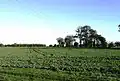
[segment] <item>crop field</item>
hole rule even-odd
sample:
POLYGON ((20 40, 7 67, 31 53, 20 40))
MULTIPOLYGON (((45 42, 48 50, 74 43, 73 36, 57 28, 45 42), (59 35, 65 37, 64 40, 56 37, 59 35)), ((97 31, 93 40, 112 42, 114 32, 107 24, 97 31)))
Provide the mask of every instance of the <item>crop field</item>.
POLYGON ((73 49, 63 48, 26 48, 28 47, 21 48, 17 47, 12 48, 8 47, 9 48, 5 47, 0 48, 0 81, 120 81, 120 50, 100 49, 77 49, 71 48, 73 49))

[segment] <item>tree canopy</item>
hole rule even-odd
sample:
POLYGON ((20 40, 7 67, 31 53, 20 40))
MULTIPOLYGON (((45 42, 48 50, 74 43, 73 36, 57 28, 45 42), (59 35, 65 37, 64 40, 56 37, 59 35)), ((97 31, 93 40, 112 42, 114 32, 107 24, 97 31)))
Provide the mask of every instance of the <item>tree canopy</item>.
MULTIPOLYGON (((66 47, 69 47, 73 45, 73 43, 73 42, 77 42, 74 40, 76 39, 74 38, 79 39, 79 44, 78 42, 79 47, 83 47, 90 48, 95 47, 93 48, 98 47, 99 47, 103 48, 107 46, 107 43, 105 38, 101 35, 97 34, 97 31, 91 28, 90 26, 86 25, 84 26, 80 26, 76 29, 75 33, 76 31, 76 35, 67 35, 64 39, 60 37, 58 38, 57 39, 57 40, 59 44, 60 47, 62 44, 65 44, 66 47)), ((77 43, 74 44, 76 47, 77 45, 77 43)))

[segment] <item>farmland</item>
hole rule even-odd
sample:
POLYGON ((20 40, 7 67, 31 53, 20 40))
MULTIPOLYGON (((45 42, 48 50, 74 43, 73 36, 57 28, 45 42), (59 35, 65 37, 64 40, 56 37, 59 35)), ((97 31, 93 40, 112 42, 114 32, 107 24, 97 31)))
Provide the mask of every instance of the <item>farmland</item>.
POLYGON ((17 47, 12 48, 8 47, 3 47, 1 48, 0 49, 0 81, 119 81, 120 79, 120 50, 104 49, 77 49, 71 48, 73 49, 63 48, 21 48, 17 47))

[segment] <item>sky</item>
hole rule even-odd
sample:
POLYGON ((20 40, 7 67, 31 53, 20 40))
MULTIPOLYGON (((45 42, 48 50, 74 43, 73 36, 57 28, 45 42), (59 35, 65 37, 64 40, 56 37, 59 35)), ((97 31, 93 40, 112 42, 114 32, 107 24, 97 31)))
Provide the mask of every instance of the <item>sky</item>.
POLYGON ((60 37, 64 37, 63 38, 67 35, 71 35, 71 34, 75 35, 75 31, 79 25, 80 26, 89 25, 93 29, 97 30, 98 34, 100 34, 105 37, 107 41, 120 41, 120 32, 118 32, 118 26, 120 23, 120 9, 119 0, 0 0, 0 42, 4 44, 21 43, 40 43, 50 45, 48 44, 53 44, 57 43, 56 38, 60 37))

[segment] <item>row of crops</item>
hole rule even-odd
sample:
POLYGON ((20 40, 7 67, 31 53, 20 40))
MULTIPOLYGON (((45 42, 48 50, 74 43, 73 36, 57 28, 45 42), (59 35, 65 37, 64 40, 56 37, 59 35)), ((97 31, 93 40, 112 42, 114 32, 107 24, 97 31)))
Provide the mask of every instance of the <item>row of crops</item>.
POLYGON ((65 56, 57 56, 54 54, 50 54, 46 52, 44 52, 37 48, 30 48, 28 49, 29 53, 26 57, 13 56, 1 57, 0 60, 0 81, 54 81, 52 80, 57 81, 120 81, 120 56, 115 56, 97 57, 91 57, 79 56, 79 57, 63 55, 65 56), (36 52, 35 53, 34 55, 29 54, 32 52, 36 52))

